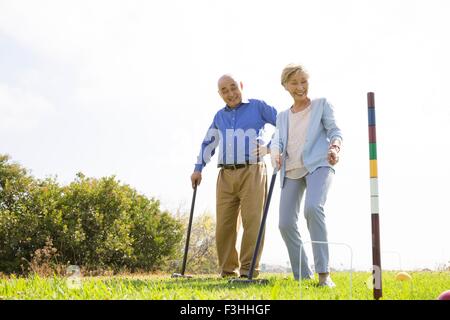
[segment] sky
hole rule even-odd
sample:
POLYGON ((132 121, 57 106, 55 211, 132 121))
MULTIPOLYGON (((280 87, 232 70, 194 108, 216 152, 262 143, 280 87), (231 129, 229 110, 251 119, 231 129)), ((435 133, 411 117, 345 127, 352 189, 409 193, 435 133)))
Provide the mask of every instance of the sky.
MULTIPOLYGON (((261 99, 281 111, 290 107, 291 98, 280 84, 281 71, 289 62, 301 63, 310 73, 310 98, 326 97, 334 106, 345 139, 326 207, 329 241, 349 245, 353 253, 353 267, 366 270, 371 268, 371 235, 367 114, 366 92, 375 92, 376 109, 382 265, 388 269, 433 269, 450 262, 448 193, 450 148, 448 133, 450 114, 448 95, 450 67, 449 55, 450 3, 445 0, 368 0, 222 1, 210 0, 174 1, 50 1, 0 0, 0 153, 9 155, 39 178, 56 175, 61 184, 70 183, 79 171, 96 178, 112 175, 146 195, 160 200, 162 209, 189 211, 192 194, 190 178, 202 140, 215 114, 224 104, 217 92, 217 80, 223 73, 233 73, 243 80, 245 97, 261 99)), ((286 265, 289 258, 277 226, 280 189, 277 181, 269 212, 262 263, 286 265)), ((203 180, 197 194, 195 214, 215 213, 215 184, 218 172, 216 155, 203 171, 203 180)), ((332 264, 348 267, 350 263, 348 247, 334 244, 330 246, 332 264)), ((304 241, 310 241, 302 211, 298 225, 304 241)), ((267 158, 269 175, 273 170, 267 158)), ((267 137, 273 128, 267 125, 267 137)))

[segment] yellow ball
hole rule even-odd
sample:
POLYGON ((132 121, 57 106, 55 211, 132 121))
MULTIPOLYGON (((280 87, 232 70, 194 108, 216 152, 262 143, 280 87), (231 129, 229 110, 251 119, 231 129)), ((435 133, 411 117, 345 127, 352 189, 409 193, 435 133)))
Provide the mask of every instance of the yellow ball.
POLYGON ((399 272, 398 274, 397 272, 395 279, 399 281, 408 281, 412 280, 412 277, 406 272, 399 272))

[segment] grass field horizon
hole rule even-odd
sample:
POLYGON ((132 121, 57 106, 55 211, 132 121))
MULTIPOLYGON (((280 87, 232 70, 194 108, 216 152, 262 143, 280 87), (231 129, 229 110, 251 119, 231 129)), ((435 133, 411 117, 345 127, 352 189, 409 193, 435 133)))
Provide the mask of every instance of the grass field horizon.
MULTIPOLYGON (((75 283, 67 277, 56 276, 50 277, 42 277, 36 274, 25 277, 12 275, 0 277, 0 300, 143 300, 301 300, 373 300, 373 294, 367 283, 371 284, 371 272, 352 272, 352 288, 350 293, 350 272, 334 272, 332 276, 337 288, 322 288, 317 286, 317 280, 307 281, 302 281, 300 289, 299 282, 294 280, 292 276, 287 274, 278 274, 262 273, 260 277, 269 280, 268 285, 228 283, 228 279, 223 279, 215 275, 193 275, 192 279, 172 278, 170 274, 127 274, 110 276, 80 277, 75 283)), ((450 271, 410 271, 412 281, 399 281, 395 279, 396 271, 384 271, 383 276, 383 300, 435 300, 442 292, 450 289, 450 271)))

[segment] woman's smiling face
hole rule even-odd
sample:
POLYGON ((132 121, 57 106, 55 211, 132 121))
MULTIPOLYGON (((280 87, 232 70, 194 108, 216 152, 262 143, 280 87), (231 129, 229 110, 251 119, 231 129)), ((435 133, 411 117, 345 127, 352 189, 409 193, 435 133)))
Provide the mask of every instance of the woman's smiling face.
POLYGON ((290 76, 285 84, 285 88, 291 95, 294 99, 296 101, 302 101, 306 99, 307 99, 308 90, 309 86, 308 79, 307 75, 302 72, 296 72, 290 76))

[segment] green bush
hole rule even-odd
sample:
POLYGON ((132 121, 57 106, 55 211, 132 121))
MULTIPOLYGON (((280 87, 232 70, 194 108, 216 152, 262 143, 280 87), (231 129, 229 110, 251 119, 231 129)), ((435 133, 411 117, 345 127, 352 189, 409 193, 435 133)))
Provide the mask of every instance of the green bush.
POLYGON ((59 264, 72 264, 81 265, 88 269, 96 269, 101 268, 154 270, 161 267, 166 261, 173 258, 182 236, 182 225, 167 212, 161 212, 158 200, 146 198, 127 185, 120 184, 114 176, 98 179, 88 178, 79 172, 75 181, 66 186, 60 186, 55 179, 36 180, 20 165, 9 162, 9 157, 0 155, 0 272, 15 272, 24 271, 24 262, 30 262, 36 250, 44 248, 50 238, 58 254, 54 256, 59 264))

